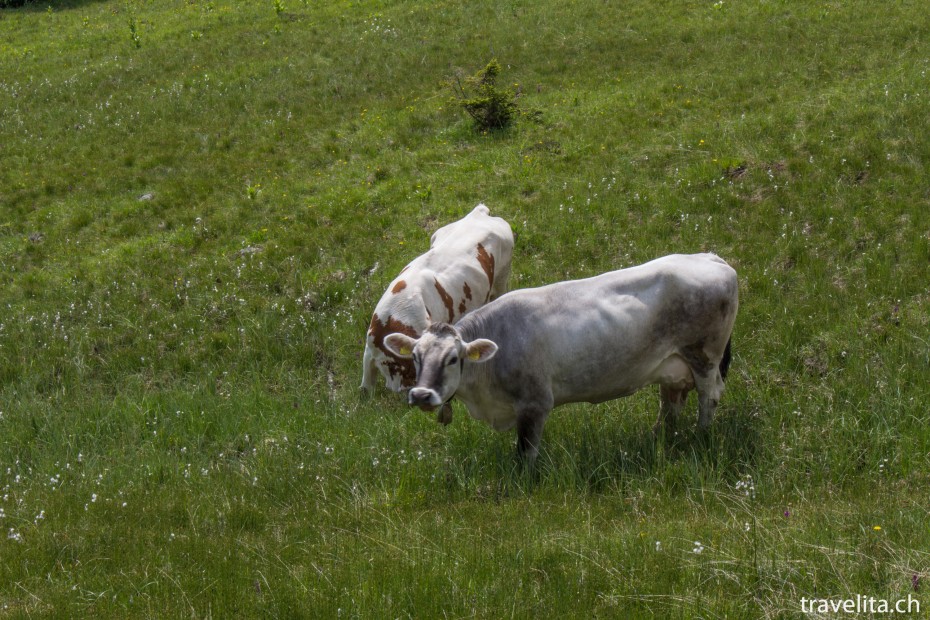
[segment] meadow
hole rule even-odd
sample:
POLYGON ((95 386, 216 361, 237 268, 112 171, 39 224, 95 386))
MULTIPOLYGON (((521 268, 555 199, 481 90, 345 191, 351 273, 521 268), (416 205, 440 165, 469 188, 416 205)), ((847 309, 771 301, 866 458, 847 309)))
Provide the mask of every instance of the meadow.
POLYGON ((930 614, 930 154, 930 13, 923 2, 747 0, 512 0, 491 3, 447 0, 62 0, 0 9, 0 617, 553 618, 786 618, 843 616, 802 609, 802 599, 913 598, 930 614), (696 397, 689 397, 677 437, 654 441, 657 389, 601 405, 573 405, 554 410, 546 426, 537 470, 529 473, 514 457, 514 436, 476 423, 459 404, 448 428, 383 389, 369 398, 358 393, 365 328, 385 287, 407 262, 427 249, 431 232, 481 203, 510 222, 516 234, 512 289, 593 275, 677 252, 716 251, 739 272, 740 302, 728 384, 709 438, 695 434, 696 397), (448 78, 475 72, 496 58, 523 114, 507 130, 480 132, 452 98, 448 78))

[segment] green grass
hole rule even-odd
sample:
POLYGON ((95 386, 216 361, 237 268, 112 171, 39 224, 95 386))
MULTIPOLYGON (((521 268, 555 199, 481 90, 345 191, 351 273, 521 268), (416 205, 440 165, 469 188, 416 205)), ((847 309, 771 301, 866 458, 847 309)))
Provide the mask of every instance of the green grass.
POLYGON ((801 617, 801 598, 916 597, 930 609, 928 371, 930 367, 930 138, 930 14, 921 2, 535 2, 71 1, 0 10, 0 617, 801 617), (384 391, 366 399, 357 394, 364 332, 373 307, 398 269, 428 246, 429 233, 483 201, 512 224, 517 236, 512 287, 592 275, 674 252, 716 251, 738 269, 741 297, 730 379, 710 438, 694 435, 695 397, 690 398, 680 436, 656 444, 649 433, 659 406, 654 390, 600 406, 572 405, 551 414, 536 475, 518 467, 511 434, 496 434, 457 406, 453 425, 441 427, 384 391), (471 75, 496 57, 504 84, 519 84, 519 106, 542 113, 501 132, 478 134, 442 83, 458 69, 471 75))

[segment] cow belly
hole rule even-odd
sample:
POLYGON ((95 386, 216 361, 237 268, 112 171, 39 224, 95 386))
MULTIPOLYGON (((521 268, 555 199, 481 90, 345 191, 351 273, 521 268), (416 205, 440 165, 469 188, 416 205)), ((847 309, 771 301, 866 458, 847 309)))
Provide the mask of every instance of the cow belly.
POLYGON ((575 402, 599 403, 632 395, 645 386, 658 383, 676 389, 690 389, 694 387, 694 381, 691 369, 682 357, 675 352, 652 364, 642 363, 635 368, 618 366, 612 371, 597 374, 593 373, 583 377, 574 377, 568 382, 553 381, 553 393, 556 404, 575 402))
POLYGON ((693 374, 691 369, 684 359, 679 354, 673 354, 662 361, 653 373, 652 380, 648 383, 656 383, 677 390, 692 389, 695 384, 693 374))
POLYGON ((553 390, 554 402, 556 406, 569 403, 578 402, 599 403, 631 395, 637 391, 643 385, 630 386, 627 381, 619 382, 614 379, 610 381, 594 382, 584 385, 575 385, 568 387, 555 385, 553 390))

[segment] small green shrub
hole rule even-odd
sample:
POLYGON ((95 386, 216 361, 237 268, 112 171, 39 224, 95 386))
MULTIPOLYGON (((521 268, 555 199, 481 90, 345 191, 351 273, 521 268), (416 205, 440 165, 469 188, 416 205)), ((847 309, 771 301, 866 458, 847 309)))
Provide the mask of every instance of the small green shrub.
POLYGON ((453 105, 460 106, 474 121, 478 130, 482 131, 501 130, 511 125, 516 117, 518 110, 515 91, 497 86, 497 79, 502 69, 496 59, 488 63, 485 68, 472 76, 463 77, 457 74, 448 82, 454 94, 452 101, 453 105))
POLYGON ((137 48, 141 48, 141 39, 139 35, 137 22, 134 16, 130 16, 128 23, 129 28, 130 38, 133 44, 137 48))

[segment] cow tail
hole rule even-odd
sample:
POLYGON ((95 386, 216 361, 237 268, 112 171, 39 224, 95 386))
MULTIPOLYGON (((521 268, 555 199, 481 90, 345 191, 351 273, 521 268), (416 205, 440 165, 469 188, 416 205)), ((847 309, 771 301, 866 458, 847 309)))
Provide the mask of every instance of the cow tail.
POLYGON ((732 337, 730 337, 726 345, 724 353, 719 365, 719 369, 721 377, 725 380, 727 376, 731 360, 731 345, 732 337))

